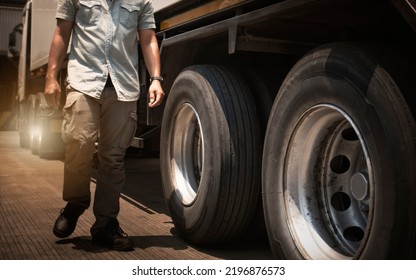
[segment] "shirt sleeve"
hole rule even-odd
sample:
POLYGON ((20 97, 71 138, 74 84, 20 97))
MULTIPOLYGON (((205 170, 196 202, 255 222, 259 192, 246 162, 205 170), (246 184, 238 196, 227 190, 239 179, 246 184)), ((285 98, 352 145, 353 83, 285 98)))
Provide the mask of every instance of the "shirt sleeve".
POLYGON ((60 19, 67 20, 73 22, 75 21, 76 9, 76 5, 78 4, 74 3, 78 0, 58 0, 56 14, 56 19, 60 19))
POLYGON ((156 27, 154 16, 154 10, 151 1, 148 0, 144 1, 144 2, 142 11, 140 15, 138 27, 139 30, 151 29, 155 29, 156 27))

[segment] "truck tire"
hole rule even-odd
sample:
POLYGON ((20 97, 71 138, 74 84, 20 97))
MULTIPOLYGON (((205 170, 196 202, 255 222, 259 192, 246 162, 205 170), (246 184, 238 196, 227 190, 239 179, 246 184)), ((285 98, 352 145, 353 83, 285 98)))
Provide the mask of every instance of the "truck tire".
POLYGON ((405 99, 410 88, 403 84, 398 84, 384 64, 371 56, 360 47, 345 43, 321 47, 307 55, 296 64, 286 78, 274 102, 265 138, 262 174, 266 224, 270 243, 275 257, 287 259, 414 259, 416 255, 416 130, 414 117, 405 99))
POLYGON ((37 111, 37 118, 38 136, 39 134, 38 143, 38 154, 40 158, 47 159, 61 159, 64 157, 65 147, 61 134, 61 129, 63 118, 62 111, 53 109, 47 105, 46 100, 43 93, 41 92, 37 94, 40 104, 37 111))
POLYGON ((261 148, 259 128, 254 104, 248 88, 242 80, 227 70, 216 66, 202 65, 186 68, 176 79, 172 87, 167 100, 161 127, 161 145, 160 149, 162 182, 165 200, 178 233, 187 241, 196 244, 219 243, 242 236, 252 222, 260 196, 261 148))
POLYGON ((27 111, 28 102, 25 103, 20 103, 19 106, 18 126, 19 134, 19 143, 20 147, 26 149, 26 148, 30 148, 30 140, 28 128, 27 111))
POLYGON ((29 96, 28 101, 28 128, 30 140, 30 147, 32 154, 37 155, 41 158, 46 159, 59 159, 63 158, 65 148, 64 143, 61 137, 60 126, 62 119, 62 114, 50 108, 41 106, 42 93, 37 93, 39 94, 29 96))
POLYGON ((60 131, 52 131, 52 122, 56 122, 58 123, 62 122, 62 118, 56 117, 52 117, 38 116, 39 131, 38 152, 39 157, 43 159, 63 159, 65 150, 65 145, 62 139, 60 131))
POLYGON ((30 149, 32 154, 36 155, 38 154, 39 138, 39 131, 37 113, 38 115, 39 102, 39 98, 35 95, 30 95, 28 99, 28 121, 29 143, 30 149))

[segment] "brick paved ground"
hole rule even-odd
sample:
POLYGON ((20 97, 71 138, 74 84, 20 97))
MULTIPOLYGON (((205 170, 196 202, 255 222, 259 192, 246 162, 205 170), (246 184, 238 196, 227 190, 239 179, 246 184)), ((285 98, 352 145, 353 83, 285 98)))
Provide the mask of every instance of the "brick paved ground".
MULTIPOLYGON (((109 259, 176 260, 193 259, 197 260, 212 259, 270 259, 271 255, 266 244, 252 244, 242 243, 213 248, 198 248, 188 244, 175 235, 175 230, 164 204, 161 188, 158 159, 128 158, 126 163, 127 183, 121 201, 120 225, 134 240, 136 248, 131 252, 116 252, 100 247, 93 246, 90 241, 89 229, 93 221, 92 209, 88 209, 80 219, 76 231, 69 238, 60 240, 53 235, 52 226, 55 220, 64 204, 61 199, 61 187, 63 162, 58 160, 44 160, 32 155, 29 150, 21 149, 18 145, 18 137, 17 132, 0 132, 0 260, 39 260, 43 259, 50 260, 68 259, 77 260, 93 259, 98 260, 109 259)), ((91 185, 93 192, 95 185, 93 179, 91 185)))

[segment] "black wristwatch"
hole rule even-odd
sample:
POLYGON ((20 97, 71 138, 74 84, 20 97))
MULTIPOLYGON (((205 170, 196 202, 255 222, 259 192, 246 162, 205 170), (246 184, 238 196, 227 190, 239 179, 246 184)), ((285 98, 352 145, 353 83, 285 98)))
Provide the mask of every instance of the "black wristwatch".
POLYGON ((157 80, 161 82, 163 82, 163 77, 159 76, 152 76, 150 79, 150 83, 151 83, 155 80, 157 80))

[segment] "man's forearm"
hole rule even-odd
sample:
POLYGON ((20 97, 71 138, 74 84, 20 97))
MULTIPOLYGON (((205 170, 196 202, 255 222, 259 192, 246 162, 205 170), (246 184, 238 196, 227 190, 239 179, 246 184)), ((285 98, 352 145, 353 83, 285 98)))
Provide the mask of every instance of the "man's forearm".
POLYGON ((146 30, 140 32, 140 41, 143 54, 146 66, 151 77, 152 76, 161 76, 160 57, 158 43, 153 30, 146 30))
MULTIPOLYGON (((155 34, 154 30, 143 30, 139 31, 140 41, 141 46, 146 66, 150 76, 161 76, 160 61, 160 57, 158 43, 155 34)), ((164 93, 161 84, 160 80, 155 80, 150 83, 149 90, 149 100, 148 107, 154 107, 160 105, 164 97, 164 93)))
POLYGON ((72 23, 70 22, 58 20, 57 26, 54 34, 52 40, 49 54, 47 74, 46 75, 46 79, 56 79, 61 68, 63 62, 65 58, 67 51, 70 37, 72 30, 72 23))
POLYGON ((68 21, 60 20, 58 19, 54 34, 52 40, 49 55, 48 63, 48 67, 46 75, 45 87, 44 92, 47 103, 54 108, 58 108, 60 102, 61 88, 58 79, 58 74, 61 68, 63 62, 65 58, 68 47, 69 42, 72 31, 73 23, 68 21))

